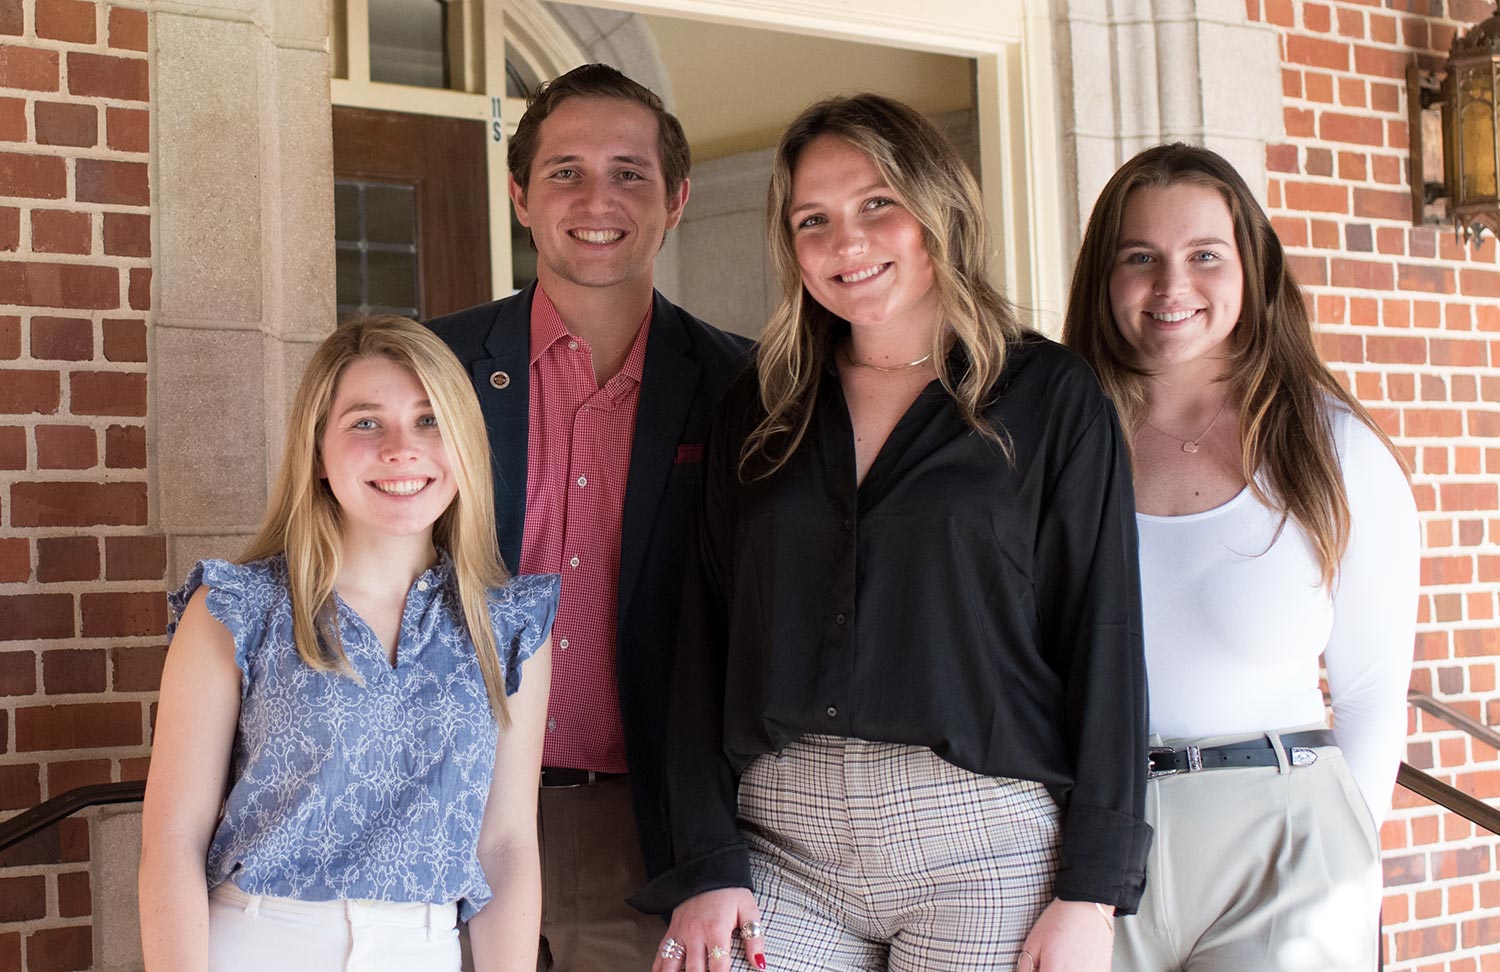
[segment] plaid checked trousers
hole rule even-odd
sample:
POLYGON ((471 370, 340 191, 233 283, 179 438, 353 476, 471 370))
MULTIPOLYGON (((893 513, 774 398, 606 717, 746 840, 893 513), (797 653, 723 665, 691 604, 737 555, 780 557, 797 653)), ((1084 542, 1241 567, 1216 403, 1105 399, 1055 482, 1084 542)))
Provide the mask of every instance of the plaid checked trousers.
MULTIPOLYGON (((1059 809, 1040 783, 979 775, 948 764, 927 748, 825 736, 806 736, 779 753, 759 756, 745 769, 739 789, 739 827, 750 847, 757 902, 766 926, 768 963, 779 972, 956 972, 986 969, 1012 970, 1031 925, 1049 901, 1058 858, 1059 809)), ((742 953, 736 947, 734 969, 749 972, 742 953)))

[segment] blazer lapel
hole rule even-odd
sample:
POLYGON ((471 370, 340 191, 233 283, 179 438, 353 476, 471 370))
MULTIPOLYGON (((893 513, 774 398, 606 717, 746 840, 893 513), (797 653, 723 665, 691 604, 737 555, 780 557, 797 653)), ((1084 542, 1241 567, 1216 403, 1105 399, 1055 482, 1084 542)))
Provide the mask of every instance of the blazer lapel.
POLYGON ((487 427, 492 454, 498 539, 502 560, 512 575, 519 571, 527 491, 530 315, 535 284, 513 299, 500 304, 484 346, 490 357, 474 361, 470 370, 487 427))
POLYGON ((630 461, 621 530, 621 560, 618 587, 618 616, 622 623, 627 616, 627 607, 644 559, 654 523, 696 391, 701 366, 690 356, 691 346, 677 309, 657 292, 654 306, 637 409, 636 425, 630 461))

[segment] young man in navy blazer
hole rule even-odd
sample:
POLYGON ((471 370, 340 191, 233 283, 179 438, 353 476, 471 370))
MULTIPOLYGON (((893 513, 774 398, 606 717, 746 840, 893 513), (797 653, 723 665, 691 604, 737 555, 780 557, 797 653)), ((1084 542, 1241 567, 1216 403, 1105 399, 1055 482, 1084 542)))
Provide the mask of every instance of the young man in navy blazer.
POLYGON ((553 675, 542 771, 543 938, 539 968, 565 972, 648 967, 664 931, 659 919, 631 911, 624 899, 670 864, 670 844, 661 814, 662 766, 680 590, 693 530, 708 415, 747 358, 748 342, 707 325, 664 299, 653 287, 654 263, 667 231, 678 224, 689 193, 689 151, 680 125, 652 92, 605 65, 586 65, 543 85, 532 97, 508 149, 509 189, 518 219, 530 229, 538 257, 538 283, 511 297, 430 322, 469 369, 486 417, 496 470, 496 509, 502 557, 513 572, 560 572, 563 595, 553 633, 553 675))

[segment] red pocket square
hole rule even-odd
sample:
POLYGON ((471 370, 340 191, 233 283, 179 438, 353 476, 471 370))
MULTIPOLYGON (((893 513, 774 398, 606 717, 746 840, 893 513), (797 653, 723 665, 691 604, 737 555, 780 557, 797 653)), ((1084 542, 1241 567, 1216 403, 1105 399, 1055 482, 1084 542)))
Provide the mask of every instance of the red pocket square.
POLYGON ((674 460, 674 464, 701 463, 703 459, 704 446, 701 442, 694 444, 679 444, 674 460))

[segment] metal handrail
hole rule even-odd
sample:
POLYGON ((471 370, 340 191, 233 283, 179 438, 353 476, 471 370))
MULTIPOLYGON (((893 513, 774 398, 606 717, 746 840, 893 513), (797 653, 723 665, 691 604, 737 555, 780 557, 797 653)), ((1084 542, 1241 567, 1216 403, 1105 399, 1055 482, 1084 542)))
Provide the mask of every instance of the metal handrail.
POLYGON ((0 824, 0 853, 51 825, 81 810, 94 806, 138 802, 144 798, 145 781, 85 785, 71 789, 9 819, 0 824))
MULTIPOLYGON (((1397 783, 1411 791, 1459 815, 1494 834, 1500 835, 1500 810, 1402 761, 1398 770, 1397 783)), ((1427 693, 1411 690, 1408 694, 1408 702, 1495 748, 1500 749, 1500 733, 1427 693)))

